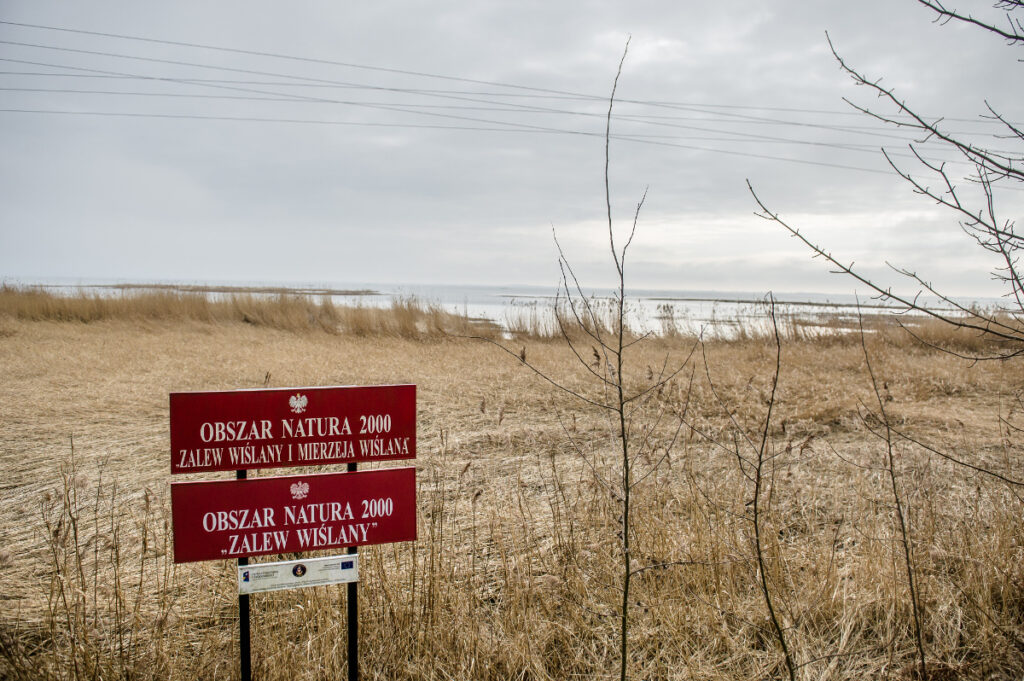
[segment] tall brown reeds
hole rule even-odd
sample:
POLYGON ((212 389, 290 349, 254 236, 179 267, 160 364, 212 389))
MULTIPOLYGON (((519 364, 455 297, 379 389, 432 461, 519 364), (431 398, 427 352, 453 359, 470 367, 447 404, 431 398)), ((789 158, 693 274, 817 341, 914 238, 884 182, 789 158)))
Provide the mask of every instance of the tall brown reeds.
MULTIPOLYGON (((538 381, 518 361, 496 362, 487 347, 457 340, 423 343, 400 338, 289 334, 250 324, 85 324, 20 321, 0 341, 0 495, 0 679, 231 679, 237 674, 237 590, 233 566, 224 561, 175 566, 170 562, 165 434, 167 385, 204 389, 260 385, 267 368, 295 385, 340 378, 371 382, 401 375, 421 385, 417 542, 362 550, 362 668, 365 679, 510 679, 618 678, 622 566, 621 499, 608 492, 622 461, 610 423, 538 381), (76 432, 71 459, 67 432, 76 432)), ((762 469, 758 529, 769 594, 801 680, 916 679, 919 663, 909 595, 884 453, 859 414, 876 399, 865 376, 864 352, 857 339, 786 341, 762 469)), ((667 415, 655 428, 633 430, 637 466, 652 475, 633 478, 629 644, 632 674, 661 679, 780 678, 789 674, 768 612, 753 548, 753 485, 729 455, 694 430, 731 446, 732 417, 761 442, 777 351, 769 337, 704 343, 722 408, 703 372, 678 376, 650 394, 649 413, 667 415), (680 413, 690 425, 667 453, 680 413)), ((942 458, 904 439, 909 437, 1015 482, 1023 465, 1021 371, 1013 365, 968 367, 945 353, 868 332, 865 336, 900 457, 898 468, 921 599, 920 623, 931 679, 1019 679, 1024 672, 1024 503, 1019 485, 942 458)), ((344 588, 320 587, 252 598, 254 661, 259 679, 315 681, 345 670, 344 588)), ((584 371, 562 342, 529 341, 527 360, 583 389, 584 371)), ((649 384, 675 339, 635 344, 621 374, 631 390, 649 384)), ((742 452, 756 468, 754 449, 742 452)))
POLYGON ((413 298, 396 299, 387 308, 362 305, 338 305, 329 297, 284 292, 264 293, 235 292, 213 293, 199 290, 137 289, 100 293, 81 290, 67 295, 60 295, 39 287, 21 287, 4 284, 0 288, 0 318, 6 316, 17 320, 92 323, 112 320, 223 323, 241 323, 298 333, 315 332, 361 336, 390 336, 414 339, 429 339, 470 332, 487 335, 497 334, 499 327, 485 320, 471 320, 432 304, 413 298))

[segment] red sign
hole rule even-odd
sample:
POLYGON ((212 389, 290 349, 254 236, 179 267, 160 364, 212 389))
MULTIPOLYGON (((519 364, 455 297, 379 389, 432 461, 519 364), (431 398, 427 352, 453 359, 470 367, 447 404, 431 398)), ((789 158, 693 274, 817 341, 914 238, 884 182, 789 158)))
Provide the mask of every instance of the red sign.
POLYGON ((287 553, 414 540, 416 536, 415 499, 415 468, 405 467, 369 471, 202 482, 171 483, 171 493, 175 563, 287 553))
POLYGON ((184 473, 332 464, 415 458, 416 422, 416 385, 392 385, 361 387, 324 387, 177 393, 170 394, 171 452, 171 473, 184 473))

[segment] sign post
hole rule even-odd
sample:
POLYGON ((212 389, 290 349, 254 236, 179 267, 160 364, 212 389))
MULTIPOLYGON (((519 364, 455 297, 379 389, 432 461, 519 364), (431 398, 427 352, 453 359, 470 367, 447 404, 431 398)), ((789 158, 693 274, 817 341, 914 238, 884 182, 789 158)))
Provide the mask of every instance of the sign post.
MULTIPOLYGON (((346 601, 347 607, 347 649, 348 671, 348 681, 358 681, 358 582, 350 582, 347 587, 346 601)), ((355 473, 357 469, 357 463, 351 463, 346 466, 349 473, 355 473)), ((357 550, 356 546, 351 546, 347 549, 349 554, 354 554, 357 550)))
POLYGON ((235 470, 235 480, 171 483, 175 563, 232 558, 237 559, 240 583, 239 598, 240 671, 243 681, 251 680, 249 597, 250 592, 347 582, 348 680, 358 680, 358 627, 357 546, 416 540, 414 467, 358 471, 356 463, 416 458, 416 389, 414 385, 358 387, 322 387, 170 394, 172 474, 235 470), (345 547, 350 559, 328 558, 249 566, 249 557, 345 547), (346 463, 346 472, 247 479, 246 470, 269 467, 294 467, 346 463), (317 578, 304 579, 310 567, 317 569, 317 578))
MULTIPOLYGON (((251 644, 249 594, 239 594, 239 637, 240 671, 241 681, 251 681, 251 644)), ((235 479, 244 480, 247 476, 246 470, 237 470, 235 479)), ((248 557, 241 557, 236 560, 239 567, 248 566, 248 557)))

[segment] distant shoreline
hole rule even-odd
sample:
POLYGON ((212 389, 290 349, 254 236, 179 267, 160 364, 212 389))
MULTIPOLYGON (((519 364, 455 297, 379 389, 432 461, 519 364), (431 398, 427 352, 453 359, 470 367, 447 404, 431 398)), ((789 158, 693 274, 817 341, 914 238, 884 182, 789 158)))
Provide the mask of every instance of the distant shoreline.
MULTIPOLYGON (((101 281, 77 283, 51 281, 3 284, 48 290, 64 295, 74 291, 117 292, 168 292, 203 295, 307 296, 313 298, 335 298, 338 303, 377 306, 386 305, 389 301, 414 300, 434 304, 469 318, 487 319, 500 323, 503 318, 524 306, 532 307, 554 302, 558 296, 534 287, 455 285, 390 285, 358 282, 351 285, 314 282, 264 283, 260 282, 218 283, 101 281)), ((676 310, 675 314, 691 315, 690 321, 722 322, 718 315, 729 312, 720 308, 761 308, 768 300, 755 292, 680 291, 640 289, 628 296, 629 303, 637 307, 631 313, 644 324, 663 319, 663 306, 692 308, 688 310, 676 310)), ((859 302, 854 295, 833 297, 822 293, 784 293, 774 299, 779 314, 814 317, 824 313, 855 315, 858 310, 873 314, 901 314, 905 307, 871 298, 868 302, 859 302)), ((956 314, 962 311, 937 299, 923 305, 929 312, 956 314)), ((584 290, 585 297, 601 300, 613 297, 614 290, 584 290)), ((980 300, 965 301, 965 305, 991 305, 996 301, 980 300)))
MULTIPOLYGON (((903 305, 889 305, 881 303, 865 303, 822 301, 800 301, 775 299, 777 305, 810 307, 829 308, 855 308, 897 311, 904 309, 903 305)), ((742 305, 762 305, 768 302, 764 299, 709 297, 660 296, 636 296, 637 300, 653 302, 681 302, 718 303, 742 305)), ((554 300, 557 296, 530 296, 510 294, 502 294, 497 297, 513 300, 519 298, 547 299, 554 300)), ((926 309, 937 311, 946 311, 955 312, 956 308, 935 306, 926 309)))
MULTIPOLYGON (((35 284, 29 285, 45 289, 100 289, 120 291, 172 291, 178 293, 252 293, 266 295, 336 296, 345 297, 389 296, 393 295, 374 289, 337 289, 322 287, 256 286, 239 286, 220 284, 84 284, 73 286, 62 284, 35 284)), ((679 303, 722 303, 736 305, 762 305, 767 301, 763 298, 739 298, 680 296, 637 296, 636 299, 654 302, 679 303)), ((879 310, 900 310, 903 306, 880 303, 861 303, 808 300, 776 300, 776 304, 802 307, 857 308, 879 310)), ((495 297, 510 300, 526 298, 555 300, 555 295, 510 294, 505 293, 495 297)), ((936 306, 928 308, 937 311, 956 311, 953 307, 936 306)))
MULTIPOLYGON (((905 306, 900 305, 888 305, 881 303, 845 303, 826 301, 800 301, 780 300, 776 299, 775 304, 780 305, 831 308, 858 308, 886 310, 902 310, 905 306)), ((762 299, 703 298, 685 297, 652 297, 645 299, 656 302, 703 302, 745 304, 764 304, 768 301, 762 299)), ((927 309, 939 311, 954 311, 954 308, 932 307, 927 309)))
POLYGON ((69 288, 89 289, 140 290, 161 290, 188 293, 245 293, 311 295, 344 296, 375 296, 386 295, 378 291, 370 289, 341 289, 306 287, 268 286, 201 285, 197 284, 83 284, 75 286, 60 284, 38 284, 32 285, 42 288, 64 289, 69 288))

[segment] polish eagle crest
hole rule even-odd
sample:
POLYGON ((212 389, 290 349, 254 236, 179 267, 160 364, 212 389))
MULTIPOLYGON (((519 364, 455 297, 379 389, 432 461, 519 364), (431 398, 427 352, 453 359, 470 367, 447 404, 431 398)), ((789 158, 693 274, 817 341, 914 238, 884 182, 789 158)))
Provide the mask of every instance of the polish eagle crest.
POLYGON ((305 482, 295 482, 290 487, 290 491, 293 499, 300 500, 307 497, 309 490, 309 484, 305 482))
POLYGON ((297 393, 289 398, 289 404, 293 412, 297 414, 303 413, 305 411, 308 404, 308 397, 300 393, 297 393))

